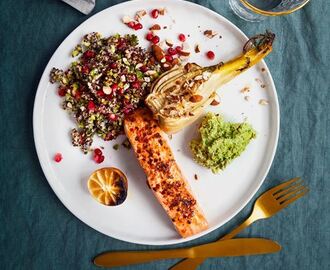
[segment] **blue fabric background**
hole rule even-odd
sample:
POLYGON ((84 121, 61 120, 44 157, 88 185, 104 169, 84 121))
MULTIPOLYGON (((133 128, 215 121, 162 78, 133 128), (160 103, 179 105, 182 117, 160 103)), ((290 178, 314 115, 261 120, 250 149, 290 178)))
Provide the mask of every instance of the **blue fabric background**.
MULTIPOLYGON (((141 246, 119 241, 100 234, 78 220, 62 205, 49 186, 39 165, 33 142, 32 119, 33 102, 39 79, 47 62, 62 40, 87 17, 58 0, 40 0, 20 1, 0 0, 0 115, 1 119, 0 162, 1 179, 0 190, 0 269, 31 269, 35 270, 68 269, 98 269, 90 263, 93 256, 106 250, 148 250, 156 247, 141 246)), ((329 173, 330 159, 329 153, 330 99, 329 78, 330 10, 328 1, 312 0, 305 8, 289 16, 270 18, 260 23, 248 23, 238 18, 231 12, 227 0, 196 0, 195 2, 212 9, 229 19, 249 36, 269 28, 278 34, 274 52, 266 59, 277 87, 281 109, 281 132, 277 154, 267 179, 255 198, 265 190, 293 176, 302 176, 311 189, 311 193, 271 219, 258 222, 240 235, 247 237, 251 236, 271 238, 282 244, 284 250, 274 255, 207 260, 200 269, 280 269, 321 270, 330 269, 330 177, 329 173)), ((225 226, 202 238, 182 246, 212 241, 230 230, 247 216, 251 209, 252 201, 247 207, 225 226)), ((120 269, 168 269, 175 261, 169 260, 120 269)), ((97 0, 93 14, 120 1, 97 0)))

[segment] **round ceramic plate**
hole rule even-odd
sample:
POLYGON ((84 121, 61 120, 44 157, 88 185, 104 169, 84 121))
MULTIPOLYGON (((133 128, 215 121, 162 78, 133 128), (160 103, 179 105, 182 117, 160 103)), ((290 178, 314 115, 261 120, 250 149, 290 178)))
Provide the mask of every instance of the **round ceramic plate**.
POLYGON ((177 161, 189 183, 209 222, 209 229, 190 238, 182 239, 175 230, 166 214, 146 184, 146 178, 133 152, 121 147, 117 152, 111 147, 117 143, 121 143, 125 137, 123 136, 112 142, 105 142, 95 138, 94 147, 103 146, 106 159, 102 164, 96 164, 89 155, 83 155, 80 149, 72 147, 69 132, 76 124, 61 107, 61 98, 57 95, 56 86, 49 83, 49 74, 52 67, 66 69, 72 60, 70 54, 75 45, 79 43, 84 34, 95 31, 107 36, 117 33, 134 33, 138 35, 144 48, 148 45, 144 38, 148 28, 156 22, 168 28, 159 32, 161 39, 170 38, 178 43, 177 37, 179 33, 184 33, 191 48, 200 43, 201 53, 193 52, 190 60, 202 65, 210 65, 220 61, 225 61, 239 54, 247 38, 239 29, 219 14, 196 4, 178 0, 152 1, 137 0, 127 2, 108 8, 88 19, 72 32, 57 49, 46 67, 40 82, 35 99, 33 120, 35 144, 42 168, 51 187, 66 207, 83 222, 106 235, 129 242, 154 245, 162 245, 180 243, 200 237, 221 226, 235 216, 249 201, 261 185, 270 167, 276 150, 279 128, 279 107, 275 87, 267 66, 263 61, 224 86, 218 91, 221 101, 220 105, 209 109, 222 115, 229 121, 248 121, 257 130, 257 138, 250 143, 244 153, 236 159, 222 172, 215 174, 194 162, 188 147, 189 142, 196 134, 196 123, 176 134, 169 141, 177 161), (105 207, 91 197, 87 189, 87 179, 94 170, 108 166, 120 168, 127 176, 129 183, 128 199, 121 205, 116 207, 105 207), (166 7, 167 14, 155 20, 148 15, 143 18, 144 29, 134 32, 120 21, 125 14, 133 17, 136 11, 143 9, 148 10, 166 7), (207 28, 219 33, 212 39, 205 37, 203 33, 207 28), (207 50, 213 50, 217 56, 213 62, 204 57, 207 50), (56 152, 62 152, 63 162, 57 163, 52 160, 56 152), (266 100, 269 104, 261 105, 259 100, 266 100))

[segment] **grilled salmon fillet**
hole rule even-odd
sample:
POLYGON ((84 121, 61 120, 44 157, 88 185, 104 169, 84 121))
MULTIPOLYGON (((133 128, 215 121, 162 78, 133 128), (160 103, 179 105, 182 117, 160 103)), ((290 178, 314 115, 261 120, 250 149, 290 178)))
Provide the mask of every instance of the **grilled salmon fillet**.
POLYGON ((179 234, 183 237, 188 237, 207 229, 208 225, 207 221, 191 190, 189 185, 183 176, 178 166, 175 161, 173 154, 165 138, 165 135, 158 125, 157 121, 153 119, 152 114, 148 109, 138 109, 132 114, 126 117, 124 124, 126 134, 129 139, 139 161, 146 174, 149 185, 159 202, 163 207, 171 220, 179 234))

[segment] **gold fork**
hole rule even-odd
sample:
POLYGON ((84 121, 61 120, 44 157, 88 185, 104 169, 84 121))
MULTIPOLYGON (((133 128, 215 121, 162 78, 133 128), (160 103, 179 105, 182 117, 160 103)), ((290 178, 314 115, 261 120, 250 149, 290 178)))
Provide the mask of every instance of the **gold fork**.
MULTIPOLYGON (((255 202, 253 210, 251 214, 242 224, 237 227, 232 231, 223 237, 218 240, 218 241, 230 239, 234 237, 243 230, 254 222, 261 219, 270 218, 278 212, 286 207, 291 203, 295 201, 305 195, 309 190, 308 188, 304 186, 302 181, 298 176, 285 182, 277 186, 272 188, 261 195, 255 202)), ((190 258, 182 261, 177 264, 170 269, 172 270, 190 270, 195 269, 207 258, 190 258)))

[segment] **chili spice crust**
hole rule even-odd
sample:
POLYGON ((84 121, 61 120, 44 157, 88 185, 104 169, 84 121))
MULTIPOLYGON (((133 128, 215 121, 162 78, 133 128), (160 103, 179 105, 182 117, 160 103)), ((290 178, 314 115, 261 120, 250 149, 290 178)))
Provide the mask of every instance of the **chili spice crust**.
POLYGON ((167 213, 179 233, 184 237, 190 236, 206 229, 207 227, 207 222, 187 182, 184 178, 178 166, 175 161, 173 154, 167 142, 163 133, 157 123, 153 118, 151 112, 146 109, 138 109, 132 114, 127 116, 124 123, 126 135, 127 135, 139 161, 147 176, 148 183, 154 194, 167 213))

